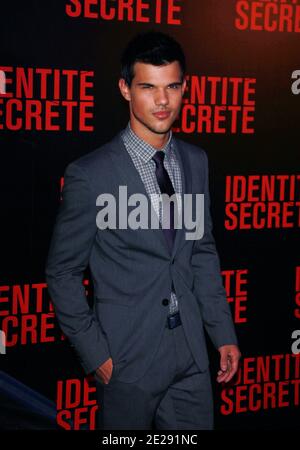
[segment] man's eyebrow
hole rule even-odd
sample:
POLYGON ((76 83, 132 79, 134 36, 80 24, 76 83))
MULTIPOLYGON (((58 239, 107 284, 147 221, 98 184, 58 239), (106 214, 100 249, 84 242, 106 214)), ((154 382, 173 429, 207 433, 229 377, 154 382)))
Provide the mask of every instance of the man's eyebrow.
MULTIPOLYGON (((151 86, 155 86, 154 84, 146 82, 137 82, 136 84, 139 86, 144 85, 151 86)), ((181 85, 184 83, 181 81, 174 81, 176 82, 172 82, 167 85, 167 86, 174 85, 181 85)))

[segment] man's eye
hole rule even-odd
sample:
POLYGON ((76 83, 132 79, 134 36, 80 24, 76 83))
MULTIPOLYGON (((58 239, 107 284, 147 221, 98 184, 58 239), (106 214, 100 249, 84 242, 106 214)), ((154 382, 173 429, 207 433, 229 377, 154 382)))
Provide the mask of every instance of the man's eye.
POLYGON ((176 84, 168 86, 172 89, 178 89, 179 87, 179 85, 176 84))
POLYGON ((151 86, 146 85, 142 86, 142 89, 149 89, 153 87, 151 86))

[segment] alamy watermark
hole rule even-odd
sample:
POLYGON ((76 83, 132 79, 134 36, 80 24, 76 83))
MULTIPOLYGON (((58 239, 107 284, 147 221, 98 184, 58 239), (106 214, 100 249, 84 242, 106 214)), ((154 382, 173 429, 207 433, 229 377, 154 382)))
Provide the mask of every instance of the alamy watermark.
POLYGON ((294 342, 292 343, 291 350, 293 354, 299 354, 300 352, 300 330, 294 330, 292 333, 291 337, 294 342))
POLYGON ((171 197, 167 194, 150 194, 151 203, 157 207, 150 208, 150 225, 149 222, 149 197, 141 193, 137 193, 131 194, 128 198, 127 185, 119 186, 119 194, 117 200, 112 193, 103 193, 98 196, 96 200, 96 205, 103 207, 97 214, 96 219, 97 227, 102 230, 107 229, 131 229, 135 230, 140 229, 159 229, 159 214, 157 214, 158 208, 162 207, 162 221, 161 225, 163 229, 169 229, 171 222, 171 208, 174 207, 174 229, 180 229, 184 226, 186 230, 194 230, 185 233, 186 240, 198 240, 202 238, 204 233, 204 194, 182 194, 174 193, 171 197), (133 207, 128 213, 128 207, 133 207))

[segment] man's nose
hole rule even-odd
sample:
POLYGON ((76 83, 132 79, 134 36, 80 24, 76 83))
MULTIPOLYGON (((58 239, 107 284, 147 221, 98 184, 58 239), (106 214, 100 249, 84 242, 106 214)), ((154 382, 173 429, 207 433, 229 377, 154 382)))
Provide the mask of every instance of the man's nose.
POLYGON ((164 89, 163 89, 156 91, 155 101, 156 105, 167 105, 169 103, 168 94, 164 89))

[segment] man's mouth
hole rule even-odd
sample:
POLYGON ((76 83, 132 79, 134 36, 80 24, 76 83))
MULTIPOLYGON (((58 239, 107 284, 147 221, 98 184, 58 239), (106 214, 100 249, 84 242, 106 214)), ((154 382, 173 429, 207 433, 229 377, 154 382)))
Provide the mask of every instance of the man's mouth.
POLYGON ((167 119, 170 116, 171 112, 169 111, 160 111, 152 114, 157 118, 161 120, 167 119))

